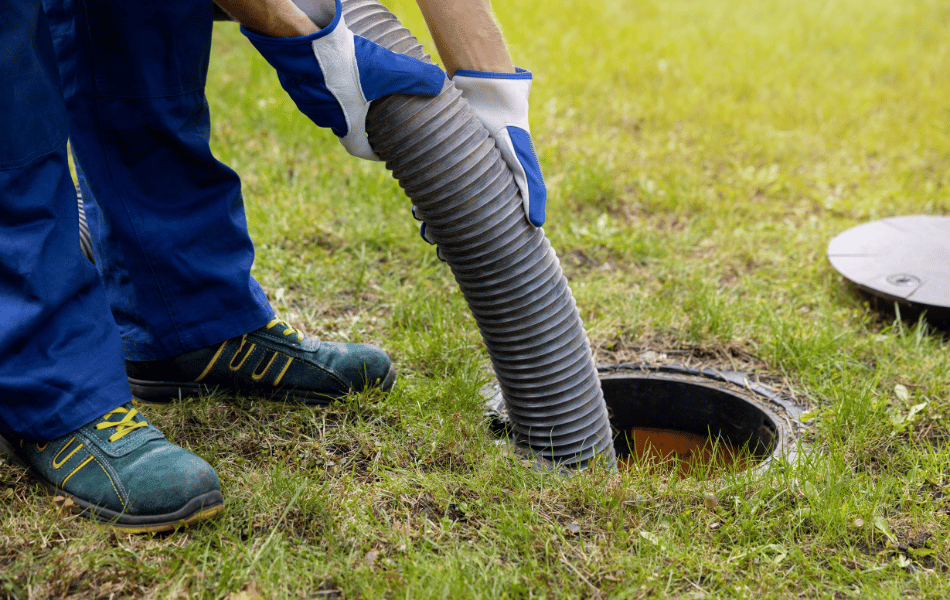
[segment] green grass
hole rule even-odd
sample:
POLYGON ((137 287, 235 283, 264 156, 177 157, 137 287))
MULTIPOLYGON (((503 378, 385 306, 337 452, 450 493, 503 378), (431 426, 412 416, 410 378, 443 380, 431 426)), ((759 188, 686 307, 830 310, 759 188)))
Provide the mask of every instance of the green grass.
MULTIPOLYGON (((494 1, 517 63, 535 71, 531 122, 550 190, 547 234, 564 265, 599 361, 630 360, 649 350, 738 366, 777 383, 810 410, 810 452, 801 464, 780 464, 766 473, 736 472, 708 482, 671 478, 641 469, 615 475, 596 470, 568 479, 526 468, 493 443, 481 416, 481 388, 491 373, 480 335, 448 270, 418 237, 409 202, 382 166, 349 158, 329 133, 318 131, 296 112, 269 68, 231 24, 216 25, 209 89, 216 154, 244 177, 249 226, 258 248, 255 272, 277 309, 293 324, 326 339, 371 341, 391 351, 402 377, 390 396, 360 395, 325 410, 290 409, 215 396, 189 404, 144 410, 169 437, 208 459, 218 469, 228 504, 224 517, 173 535, 128 537, 58 514, 40 488, 16 468, 0 465, 0 597, 417 598, 627 598, 950 597, 950 340, 926 327, 880 315, 847 290, 824 256, 831 237, 860 222, 902 214, 950 214, 950 44, 950 6, 934 0, 898 3, 881 0, 652 2, 560 1, 556 3, 494 1)), ((389 4, 429 48, 433 48, 411 0, 389 4)))

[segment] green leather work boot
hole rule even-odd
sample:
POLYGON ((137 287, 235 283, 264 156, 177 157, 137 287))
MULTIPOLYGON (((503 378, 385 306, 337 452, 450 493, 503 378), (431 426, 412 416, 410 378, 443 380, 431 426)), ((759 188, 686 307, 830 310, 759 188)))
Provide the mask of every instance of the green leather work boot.
POLYGON ((0 436, 0 453, 27 468, 54 496, 55 503, 128 533, 159 532, 173 529, 215 516, 223 510, 223 500, 216 472, 208 463, 190 452, 167 441, 159 430, 145 421, 130 402, 111 411, 99 419, 51 441, 38 443, 21 440, 10 443, 0 436))
POLYGON ((389 391, 395 382, 396 372, 387 354, 379 348, 370 344, 328 342, 304 335, 282 321, 274 319, 264 327, 239 337, 163 360, 151 361, 127 361, 126 366, 133 397, 143 402, 165 403, 216 390, 232 394, 314 405, 327 404, 352 392, 373 388, 389 391))

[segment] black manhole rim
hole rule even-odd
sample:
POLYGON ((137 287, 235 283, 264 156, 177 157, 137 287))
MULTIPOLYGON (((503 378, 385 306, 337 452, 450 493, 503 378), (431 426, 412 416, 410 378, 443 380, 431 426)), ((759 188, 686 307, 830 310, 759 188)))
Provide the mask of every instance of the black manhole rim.
POLYGON ((605 366, 598 369, 611 423, 615 434, 615 449, 625 449, 624 432, 635 426, 672 429, 721 438, 736 446, 748 446, 756 460, 751 470, 767 470, 776 459, 792 460, 800 450, 799 442, 804 425, 800 422, 801 408, 775 390, 752 379, 746 373, 712 368, 698 368, 679 365, 654 365, 642 364, 605 366), (649 393, 637 392, 637 388, 652 388, 649 393), (691 393, 692 400, 684 396, 691 393))
MULTIPOLYGON (((802 451, 801 439, 806 427, 801 421, 802 408, 778 391, 741 372, 711 368, 700 368, 681 365, 639 363, 599 366, 598 371, 614 435, 615 448, 624 452, 627 444, 624 433, 634 426, 676 429, 702 435, 718 435, 733 444, 754 446, 756 462, 747 470, 766 471, 778 460, 793 461, 802 451), (677 406, 671 399, 671 394, 691 390, 692 397, 701 396, 715 403, 721 413, 702 420, 704 411, 710 414, 713 407, 702 407, 695 402, 686 407, 685 414, 693 413, 693 425, 683 426, 684 406, 677 406), (653 387, 653 402, 637 399, 637 388, 653 387), (649 419, 650 414, 661 412, 668 414, 669 419, 649 419)), ((493 431, 501 437, 510 432, 510 422, 502 396, 495 381, 487 412, 493 431)), ((538 465, 549 469, 551 464, 534 457, 538 465)), ((520 451, 515 440, 509 439, 513 446, 520 451)))

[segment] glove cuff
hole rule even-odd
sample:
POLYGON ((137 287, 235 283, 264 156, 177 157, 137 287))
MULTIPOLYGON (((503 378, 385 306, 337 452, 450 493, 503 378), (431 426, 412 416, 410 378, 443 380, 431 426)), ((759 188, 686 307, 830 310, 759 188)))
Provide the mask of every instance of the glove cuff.
POLYGON ((308 79, 313 78, 313 72, 314 52, 313 43, 335 32, 341 24, 346 28, 342 13, 342 5, 340 0, 336 0, 336 12, 330 24, 314 33, 303 36, 287 37, 276 37, 264 35, 248 30, 242 25, 239 29, 271 66, 280 74, 288 74, 300 79, 308 79))
POLYGON ((464 77, 486 79, 515 80, 533 80, 532 72, 519 67, 515 67, 515 73, 492 72, 460 69, 455 71, 452 78, 454 82, 456 77, 464 77))

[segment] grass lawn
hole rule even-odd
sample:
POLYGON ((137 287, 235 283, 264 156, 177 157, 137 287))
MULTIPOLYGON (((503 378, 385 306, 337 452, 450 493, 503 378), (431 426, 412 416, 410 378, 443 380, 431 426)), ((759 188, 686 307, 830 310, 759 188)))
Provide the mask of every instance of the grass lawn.
MULTIPOLYGON (((801 462, 698 481, 640 468, 616 474, 596 470, 568 478, 525 468, 495 444, 485 426, 480 390, 490 376, 488 353, 449 270, 420 238, 406 198, 382 165, 350 159, 329 132, 319 131, 294 109, 271 70, 232 24, 216 24, 209 87, 215 152, 244 179, 249 226, 258 248, 255 272, 281 316, 308 333, 336 341, 369 341, 389 349, 402 375, 391 395, 356 395, 327 409, 309 410, 218 396, 143 411, 169 438, 208 459, 219 472, 228 507, 223 517, 171 535, 129 537, 58 513, 40 487, 14 467, 0 464, 0 598, 202 597, 252 600, 259 598, 950 598, 950 337, 875 312, 848 290, 824 257, 830 238, 856 224, 900 214, 950 215, 950 5, 936 1, 837 0, 582 1, 526 2, 494 0, 517 64, 535 71, 531 123, 549 188, 548 233, 576 297, 599 363, 624 362, 652 352, 729 365, 777 383, 808 411, 810 453, 801 462)), ((428 48, 434 48, 412 0, 386 2, 428 48)))

